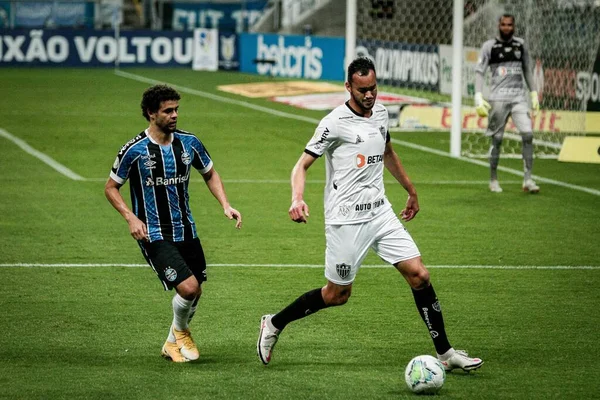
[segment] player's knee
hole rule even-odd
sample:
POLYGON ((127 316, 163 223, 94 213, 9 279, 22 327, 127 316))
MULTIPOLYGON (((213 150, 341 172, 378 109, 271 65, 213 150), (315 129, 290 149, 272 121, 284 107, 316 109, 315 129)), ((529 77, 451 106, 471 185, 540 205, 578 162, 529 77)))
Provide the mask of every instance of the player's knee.
POLYGON ((187 300, 194 300, 200 296, 202 292, 201 287, 198 282, 194 276, 192 276, 179 284, 176 288, 178 294, 182 297, 187 300))
POLYGON ((324 303, 328 306, 337 306, 342 305, 347 303, 351 294, 351 287, 347 287, 340 290, 326 290, 322 292, 324 303))
POLYGON ((423 269, 419 271, 414 276, 413 275, 409 281, 410 286, 414 289, 422 289, 428 286, 430 281, 430 276, 428 271, 424 268, 423 269))
POLYGON ((533 141, 533 132, 529 131, 531 132, 525 132, 521 133, 522 137, 523 143, 532 143, 533 141))
POLYGON ((494 147, 500 147, 502 143, 503 137, 503 135, 501 134, 496 134, 492 136, 492 143, 494 147))
POLYGON ((422 265, 418 268, 411 269, 411 270, 404 274, 405 278, 411 287, 412 288, 418 290, 426 287, 429 285, 430 277, 428 270, 422 265))

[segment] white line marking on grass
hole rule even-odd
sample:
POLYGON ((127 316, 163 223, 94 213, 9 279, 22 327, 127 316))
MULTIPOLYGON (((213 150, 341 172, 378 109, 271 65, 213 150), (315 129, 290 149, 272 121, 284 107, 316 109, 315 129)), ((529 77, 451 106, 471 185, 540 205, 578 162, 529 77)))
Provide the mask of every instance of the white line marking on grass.
POLYGON ((312 118, 272 109, 267 107, 256 105, 251 103, 197 90, 174 84, 148 78, 119 70, 115 70, 116 75, 141 82, 152 84, 166 84, 182 92, 218 101, 225 103, 237 105, 243 107, 252 109, 273 115, 291 119, 294 119, 315 124, 319 123, 319 120, 312 118))
MULTIPOLYGON (((575 190, 581 191, 598 196, 600 196, 600 190, 585 187, 542 177, 537 175, 532 175, 533 179, 542 182, 564 187, 575 190)), ((392 138, 391 142, 415 149, 420 150, 442 156, 452 158, 450 154, 436 149, 432 149, 427 147, 392 138)), ((485 161, 461 157, 460 160, 489 168, 489 163, 485 161)), ((497 166, 499 170, 518 176, 524 176, 523 172, 513 169, 501 166, 497 166)))
POLYGON ((4 129, 0 128, 0 136, 1 136, 11 141, 21 148, 25 152, 39 159, 60 173, 66 176, 71 179, 76 180, 86 180, 65 166, 59 163, 53 159, 49 156, 35 149, 21 139, 13 135, 4 129))
MULTIPOLYGON (((319 120, 290 113, 279 111, 247 102, 213 94, 165 82, 118 70, 114 70, 116 75, 141 82, 152 84, 157 84, 162 83, 167 84, 182 92, 187 93, 214 100, 236 105, 247 108, 286 118, 298 120, 314 124, 318 124, 319 120)), ((533 178, 541 182, 564 187, 574 190, 582 191, 593 195, 600 196, 600 190, 584 187, 534 175, 533 178)), ((445 157, 453 158, 450 153, 431 148, 392 138, 391 142, 404 146, 445 157)), ((459 160, 482 166, 489 168, 489 164, 483 161, 460 157, 459 160)), ((523 172, 515 169, 499 166, 499 170, 518 176, 523 176, 523 172)))
MULTIPOLYGON (((223 179, 223 183, 260 184, 283 184, 290 185, 290 180, 288 179, 223 179)), ((479 181, 457 180, 455 181, 449 180, 447 181, 413 181, 414 184, 421 185, 488 185, 489 181, 479 181)), ((108 178, 86 178, 85 181, 94 182, 105 182, 108 178)), ((325 184, 325 180, 307 180, 306 184, 325 184)), ((514 184, 521 183, 521 181, 515 180, 502 180, 502 184, 514 184)), ((200 183, 205 181, 203 179, 197 178, 190 178, 190 182, 200 183)), ((385 184, 393 184, 398 182, 391 180, 386 180, 385 184)))
MULTIPOLYGON (((550 266, 532 266, 534 265, 516 266, 488 265, 429 265, 427 269, 486 269, 509 270, 600 270, 600 266, 568 266, 564 265, 550 266)), ((26 267, 30 268, 39 267, 43 268, 50 267, 62 267, 66 268, 81 267, 129 267, 133 268, 150 267, 146 264, 130 264, 108 263, 99 264, 85 263, 73 264, 75 263, 58 263, 54 264, 36 263, 9 263, 5 264, 0 264, 0 267, 26 267)), ((325 268, 320 264, 249 264, 228 263, 224 264, 208 264, 207 267, 239 267, 296 268, 325 268)), ((392 268, 392 265, 382 264, 374 265, 362 265, 361 268, 377 269, 388 268, 392 268)))

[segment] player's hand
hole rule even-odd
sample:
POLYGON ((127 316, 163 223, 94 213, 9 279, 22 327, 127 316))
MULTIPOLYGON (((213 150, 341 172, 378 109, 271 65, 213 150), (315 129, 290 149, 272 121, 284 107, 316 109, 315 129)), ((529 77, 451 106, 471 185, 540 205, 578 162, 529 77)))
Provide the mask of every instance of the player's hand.
POLYGON ((288 212, 291 219, 295 222, 302 223, 306 223, 309 216, 309 208, 307 204, 302 200, 294 200, 288 212))
POLYGON ((402 220, 407 222, 413 219, 420 210, 416 194, 414 195, 409 195, 407 200, 406 207, 401 211, 400 215, 402 220))
POLYGON ((236 226, 235 224, 236 229, 241 229, 242 225, 242 217, 240 212, 233 208, 229 206, 225 208, 224 207, 224 212, 225 216, 229 218, 231 220, 235 219, 236 221, 236 226))
POLYGON ((149 236, 147 230, 146 224, 145 224, 139 219, 134 215, 132 215, 128 222, 131 236, 136 240, 149 241, 149 236))
POLYGON ((477 92, 475 95, 475 105, 476 111, 480 118, 481 117, 487 117, 491 108, 490 104, 486 101, 484 100, 481 92, 477 92))
POLYGON ((540 107, 538 94, 536 91, 532 91, 530 94, 531 98, 531 101, 532 113, 534 117, 539 111, 540 107))

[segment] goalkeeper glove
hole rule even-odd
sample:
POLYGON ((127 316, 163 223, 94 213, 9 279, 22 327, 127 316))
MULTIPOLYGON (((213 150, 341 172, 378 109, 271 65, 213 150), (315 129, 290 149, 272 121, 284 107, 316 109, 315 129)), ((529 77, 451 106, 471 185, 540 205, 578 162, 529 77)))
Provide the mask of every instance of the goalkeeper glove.
POLYGON ((540 108, 538 94, 536 91, 532 91, 530 94, 531 98, 531 103, 532 111, 533 115, 536 115, 540 108))
POLYGON ((475 106, 477 114, 481 117, 484 117, 488 116, 488 113, 491 108, 490 104, 482 98, 482 93, 478 91, 475 95, 475 106))

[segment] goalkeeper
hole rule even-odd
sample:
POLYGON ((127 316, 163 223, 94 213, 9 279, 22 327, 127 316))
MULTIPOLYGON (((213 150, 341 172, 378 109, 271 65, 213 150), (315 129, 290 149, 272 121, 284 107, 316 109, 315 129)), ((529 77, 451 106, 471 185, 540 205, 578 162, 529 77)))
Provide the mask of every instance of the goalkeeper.
POLYGON ((481 118, 489 115, 486 136, 491 136, 490 167, 491 174, 489 187, 492 192, 502 192, 497 175, 501 146, 506 123, 510 114, 522 138, 522 154, 524 166, 524 178, 522 187, 525 192, 538 193, 540 189, 532 179, 533 155, 533 139, 532 124, 523 79, 530 90, 531 106, 533 113, 539 111, 539 99, 534 84, 528 50, 523 39, 514 36, 515 19, 513 15, 505 14, 500 17, 499 24, 499 36, 495 39, 488 40, 483 44, 476 69, 476 85, 475 104, 477 113, 481 118), (485 72, 489 65, 491 72, 491 88, 489 98, 489 103, 483 99, 482 91, 485 72))

